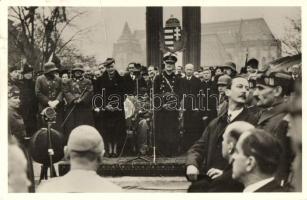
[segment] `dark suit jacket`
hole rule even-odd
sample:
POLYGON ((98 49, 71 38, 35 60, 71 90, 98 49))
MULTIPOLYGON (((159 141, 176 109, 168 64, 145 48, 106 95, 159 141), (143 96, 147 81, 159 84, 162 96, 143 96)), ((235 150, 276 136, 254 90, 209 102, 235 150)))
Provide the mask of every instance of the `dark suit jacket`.
POLYGON ((201 83, 200 80, 193 76, 192 76, 190 80, 187 80, 187 77, 181 79, 181 89, 183 93, 185 96, 185 103, 184 108, 188 111, 189 111, 196 108, 199 108, 199 103, 198 99, 199 99, 197 95, 199 94, 200 90, 201 83), (193 95, 194 99, 191 98, 191 95, 193 95), (193 108, 192 108, 192 104, 193 106, 193 108), (193 101, 194 100, 196 101, 193 101))
POLYGON ((204 178, 198 181, 192 183, 188 190, 188 192, 242 192, 244 188, 244 185, 237 181, 232 179, 232 165, 228 165, 224 170, 222 175, 216 179, 212 179, 207 176, 204 178))
MULTIPOLYGON (((135 95, 137 94, 137 84, 136 78, 134 81, 132 78, 129 72, 123 76, 126 92, 126 94, 135 95)), ((147 86, 145 81, 143 77, 140 77, 138 80, 138 93, 141 94, 145 93, 147 86)))
POLYGON ((275 180, 273 180, 255 191, 256 192, 288 192, 290 191, 288 187, 281 187, 279 183, 275 180))
MULTIPOLYGON (((222 136, 228 124, 227 121, 227 110, 225 113, 211 121, 211 122, 205 130, 201 137, 189 150, 187 154, 186 166, 193 165, 197 167, 200 171, 200 173, 206 174, 206 173, 210 168, 214 168, 223 169, 227 166, 227 162, 222 156, 222 136)), ((257 121, 256 117, 250 113, 245 107, 243 110, 233 121, 245 121, 255 125, 257 121)))

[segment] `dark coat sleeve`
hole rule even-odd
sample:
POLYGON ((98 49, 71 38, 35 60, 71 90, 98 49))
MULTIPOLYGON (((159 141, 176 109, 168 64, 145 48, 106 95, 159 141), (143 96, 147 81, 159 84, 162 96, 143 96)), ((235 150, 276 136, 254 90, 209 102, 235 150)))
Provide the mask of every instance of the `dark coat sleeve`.
POLYGON ((91 81, 87 79, 86 78, 84 82, 85 86, 86 90, 85 89, 84 95, 80 98, 81 100, 81 102, 89 103, 91 102, 91 98, 93 93, 93 86, 91 81))
POLYGON ((60 87, 59 88, 59 92, 56 99, 57 100, 60 102, 63 101, 63 96, 62 85, 62 81, 60 78, 56 81, 59 83, 60 87))
POLYGON ((35 88, 35 93, 40 103, 44 106, 48 106, 48 104, 49 98, 45 95, 44 95, 42 91, 43 89, 43 81, 42 77, 38 77, 36 81, 35 88))
POLYGON ((205 130, 202 135, 200 139, 196 141, 194 145, 189 149, 187 153, 186 166, 192 165, 196 166, 200 171, 201 169, 201 167, 207 154, 208 142, 210 135, 210 128, 211 130, 210 124, 205 130))
POLYGON ((287 136, 288 126, 288 122, 284 120, 282 120, 277 127, 275 132, 276 134, 276 138, 278 138, 282 147, 282 149, 281 160, 275 176, 276 177, 276 181, 281 182, 283 179, 284 183, 288 181, 288 177, 290 172, 291 164, 294 158, 294 154, 292 150, 290 142, 290 138, 287 136))
POLYGON ((71 91, 72 80, 67 81, 69 82, 63 83, 62 90, 65 98, 68 104, 72 103, 77 97, 75 97, 71 91))

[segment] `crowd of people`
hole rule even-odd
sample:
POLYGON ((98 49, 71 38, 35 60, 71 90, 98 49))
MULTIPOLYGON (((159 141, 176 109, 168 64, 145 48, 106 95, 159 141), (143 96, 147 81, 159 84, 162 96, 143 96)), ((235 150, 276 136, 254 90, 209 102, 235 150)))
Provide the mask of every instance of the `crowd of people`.
MULTIPOLYGON (((252 57, 238 73, 236 63, 228 62, 221 66, 209 67, 201 67, 190 64, 174 67, 178 59, 172 54, 165 56, 161 67, 150 66, 146 67, 134 62, 129 63, 125 74, 116 70, 116 61, 112 58, 108 58, 96 68, 76 64, 69 70, 61 70, 52 62, 45 63, 43 74, 35 75, 32 67, 25 62, 21 70, 15 66, 9 68, 8 98, 9 106, 9 137, 16 138, 22 149, 27 153, 28 143, 38 130, 46 125, 41 115, 46 108, 52 108, 57 113, 52 128, 63 134, 67 152, 71 160, 71 172, 63 177, 54 179, 38 189, 43 192, 53 191, 68 192, 103 192, 110 188, 110 192, 122 191, 117 187, 99 178, 91 172, 96 170, 102 156, 117 157, 126 144, 129 133, 133 133, 134 137, 131 148, 136 154, 147 154, 153 146, 161 156, 170 157, 181 155, 186 155, 186 175, 191 184, 187 192, 272 192, 300 190, 301 182, 301 161, 299 157, 301 150, 300 126, 301 108, 297 101, 301 94, 301 63, 291 66, 281 63, 272 62, 264 66, 260 66, 257 60, 252 57), (101 188, 93 188, 86 182, 91 177, 101 188), (290 109, 292 104, 297 104, 296 109, 290 109), (92 171, 87 173, 80 172, 80 169, 92 171), (64 187, 67 182, 71 183, 70 188, 64 187), (296 169, 290 168, 294 161, 296 169)), ((31 156, 25 153, 26 159, 31 160, 31 156)), ((16 152, 12 147, 12 152, 16 152)))

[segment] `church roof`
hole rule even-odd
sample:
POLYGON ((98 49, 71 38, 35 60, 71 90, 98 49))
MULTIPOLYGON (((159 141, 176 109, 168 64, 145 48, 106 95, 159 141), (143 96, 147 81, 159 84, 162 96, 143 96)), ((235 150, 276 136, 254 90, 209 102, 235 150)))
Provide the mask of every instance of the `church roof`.
POLYGON ((229 56, 218 37, 216 34, 209 34, 207 35, 203 35, 201 39, 203 44, 202 45, 204 48, 202 54, 205 56, 201 58, 201 59, 205 66, 215 66, 224 64, 227 61, 231 60, 230 56, 229 56))
POLYGON ((276 40, 264 19, 262 18, 256 18, 252 19, 246 19, 230 21, 218 22, 202 24, 202 28, 203 32, 202 34, 206 35, 213 34, 217 34, 222 44, 229 44, 246 41, 259 40, 276 40))
POLYGON ((121 35, 118 40, 118 42, 122 42, 136 40, 127 22, 126 21, 121 35))

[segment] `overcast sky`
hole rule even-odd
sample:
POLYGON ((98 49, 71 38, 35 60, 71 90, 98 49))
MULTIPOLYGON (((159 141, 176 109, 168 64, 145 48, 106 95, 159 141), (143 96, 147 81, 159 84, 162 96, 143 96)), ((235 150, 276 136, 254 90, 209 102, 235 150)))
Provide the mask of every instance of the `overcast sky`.
MULTIPOLYGON (((125 22, 127 21, 132 31, 137 30, 145 30, 145 7, 108 8, 104 7, 105 8, 69 8, 74 10, 85 11, 86 13, 74 21, 74 25, 80 29, 88 28, 90 31, 85 34, 78 40, 73 42, 80 50, 80 51, 87 55, 94 55, 98 61, 102 61, 107 57, 112 56, 113 43, 118 39, 122 31, 125 22)), ((276 38, 282 38, 284 34, 284 30, 287 25, 286 17, 295 18, 299 17, 301 11, 299 7, 206 7, 201 9, 201 17, 202 23, 233 20, 238 20, 242 19, 263 17, 271 29, 276 38)), ((176 7, 170 8, 164 8, 164 19, 167 18, 172 14, 181 20, 181 7, 176 7)), ((72 31, 67 30, 64 37, 69 38, 76 30, 70 30, 72 31)))

